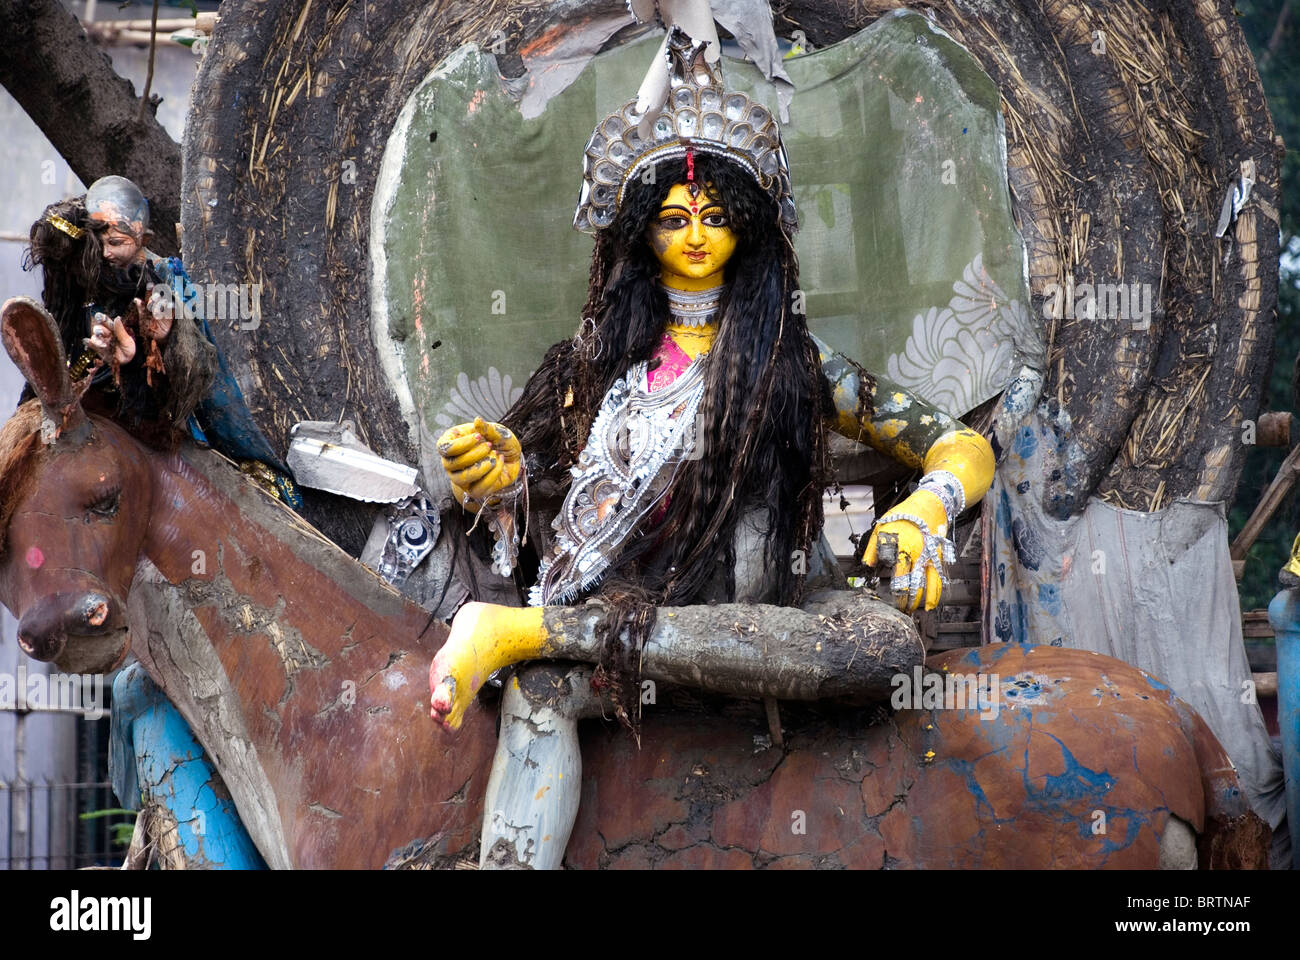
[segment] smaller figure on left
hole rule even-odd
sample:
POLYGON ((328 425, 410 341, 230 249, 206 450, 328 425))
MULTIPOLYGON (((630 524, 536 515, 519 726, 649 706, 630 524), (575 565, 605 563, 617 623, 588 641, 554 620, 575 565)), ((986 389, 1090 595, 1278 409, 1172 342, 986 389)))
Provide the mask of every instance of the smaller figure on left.
POLYGON ((187 275, 179 258, 158 256, 146 247, 150 238, 148 201, 138 187, 125 177, 108 176, 94 182, 85 196, 52 203, 32 227, 24 268, 42 267, 44 304, 57 321, 74 381, 83 381, 85 408, 116 420, 145 443, 164 448, 185 433, 238 462, 243 472, 296 510, 303 503, 287 469, 253 419, 236 380, 217 346, 204 311, 204 298, 187 275), (182 313, 194 322, 176 322, 182 313))

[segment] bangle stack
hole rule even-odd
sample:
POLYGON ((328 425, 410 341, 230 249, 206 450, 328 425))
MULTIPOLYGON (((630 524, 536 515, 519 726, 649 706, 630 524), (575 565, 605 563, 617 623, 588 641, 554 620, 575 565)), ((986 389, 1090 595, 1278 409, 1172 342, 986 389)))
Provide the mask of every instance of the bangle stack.
MULTIPOLYGON (((909 574, 894 576, 891 581, 891 590, 896 593, 906 592, 910 596, 918 597, 925 590, 926 565, 934 566, 943 587, 948 585, 947 565, 955 562, 955 547, 951 539, 931 532, 925 520, 913 514, 895 511, 881 518, 877 523, 884 524, 895 521, 906 521, 917 527, 922 533, 923 548, 919 557, 913 558, 909 574)), ((927 491, 938 497, 944 507, 949 529, 953 529, 956 519, 966 508, 966 494, 960 481, 952 472, 940 470, 927 473, 921 480, 917 489, 927 491)))
POLYGON ((96 363, 100 362, 101 358, 92 351, 86 350, 76 360, 69 363, 69 373, 71 381, 76 382, 85 376, 96 363))
POLYGON ((961 482, 953 473, 943 470, 928 473, 922 477, 917 490, 925 490, 937 496, 943 503, 950 527, 955 524, 956 519, 966 509, 966 494, 961 482))

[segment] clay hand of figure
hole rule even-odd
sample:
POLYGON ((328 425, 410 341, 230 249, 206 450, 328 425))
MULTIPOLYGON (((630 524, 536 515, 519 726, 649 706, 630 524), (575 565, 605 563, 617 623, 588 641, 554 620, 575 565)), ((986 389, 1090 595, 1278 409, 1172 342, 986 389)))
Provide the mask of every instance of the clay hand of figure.
POLYGON ((155 341, 164 341, 168 336, 172 327, 175 313, 173 300, 168 294, 168 288, 161 284, 156 284, 151 287, 147 307, 138 299, 134 300, 137 311, 137 328, 143 336, 155 341))
POLYGON ((543 655, 548 633, 543 623, 544 607, 517 608, 478 602, 464 604, 454 617, 448 639, 435 657, 430 669, 431 718, 448 730, 459 730, 466 710, 481 687, 494 672, 506 666, 543 655))
MULTIPOLYGON (((895 579, 910 576, 923 552, 925 545, 922 529, 910 520, 898 519, 885 523, 877 523, 872 532, 863 556, 863 562, 869 568, 874 568, 878 560, 879 539, 882 533, 897 535, 898 552, 893 574, 895 579)), ((886 514, 909 514, 923 521, 931 535, 947 536, 948 518, 943 503, 938 497, 926 490, 918 490, 886 514)), ((918 589, 893 593, 895 605, 908 612, 915 611, 923 603, 926 610, 935 609, 939 602, 942 586, 940 572, 928 558, 925 562, 924 577, 915 579, 918 589)))
POLYGON ((925 473, 916 492, 886 514, 873 531, 862 559, 869 568, 878 563, 881 535, 897 535, 898 552, 892 584, 896 604, 902 609, 913 612, 923 602, 928 611, 938 606, 944 580, 938 565, 954 560, 951 542, 946 540, 948 529, 966 507, 982 498, 990 487, 996 466, 992 447, 982 434, 962 426, 937 438, 927 451, 922 467, 925 473), (918 562, 924 562, 924 570, 917 570, 918 562))
POLYGON ((109 319, 104 313, 97 313, 93 319, 91 336, 84 341, 85 346, 99 355, 102 360, 119 365, 129 363, 135 356, 136 344, 122 318, 109 319))
POLYGON ((489 503, 493 495, 515 483, 522 468, 522 451, 518 440, 512 432, 502 425, 478 418, 472 423, 462 424, 449 429, 438 439, 437 446, 457 501, 472 510, 489 503))

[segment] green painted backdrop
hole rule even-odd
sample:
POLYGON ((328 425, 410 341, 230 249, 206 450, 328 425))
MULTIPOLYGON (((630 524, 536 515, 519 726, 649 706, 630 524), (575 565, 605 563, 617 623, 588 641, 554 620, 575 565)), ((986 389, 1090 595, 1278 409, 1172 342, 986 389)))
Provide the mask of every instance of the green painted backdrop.
MULTIPOLYGON (((958 416, 1002 389, 1018 361, 1013 341, 1032 357, 1038 330, 1026 313, 1022 245, 1011 216, 997 88, 966 51, 915 14, 900 12, 831 47, 785 61, 797 89, 784 133, 801 222, 797 246, 811 327, 832 345, 958 416)), ((403 377, 423 427, 431 435, 477 414, 500 418, 549 345, 574 333, 585 296, 591 239, 571 228, 585 144, 595 123, 633 96, 662 35, 653 35, 600 55, 534 120, 525 120, 501 84, 492 56, 469 46, 456 51, 413 95, 384 160, 396 174, 375 197, 382 256, 377 258, 377 348, 395 352, 391 375, 403 377)), ((775 90, 748 61, 724 60, 724 82, 776 108, 775 90)))

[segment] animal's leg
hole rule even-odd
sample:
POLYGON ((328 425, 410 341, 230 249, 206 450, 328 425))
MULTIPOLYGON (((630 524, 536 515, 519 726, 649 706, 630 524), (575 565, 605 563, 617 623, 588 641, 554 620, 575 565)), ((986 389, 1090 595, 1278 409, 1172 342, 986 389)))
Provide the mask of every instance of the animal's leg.
POLYGON ((159 838, 163 863, 180 864, 189 869, 265 869, 265 864, 242 823, 218 772, 213 768, 182 716, 137 662, 119 673, 113 688, 110 764, 114 790, 123 806, 152 805, 163 814, 164 836, 159 838))
POLYGON ((501 728, 498 746, 486 792, 479 867, 486 869, 559 869, 576 816, 581 792, 581 758, 576 721, 584 717, 601 716, 601 702, 590 686, 591 670, 585 666, 562 664, 538 664, 516 674, 506 684, 501 711, 501 728))

